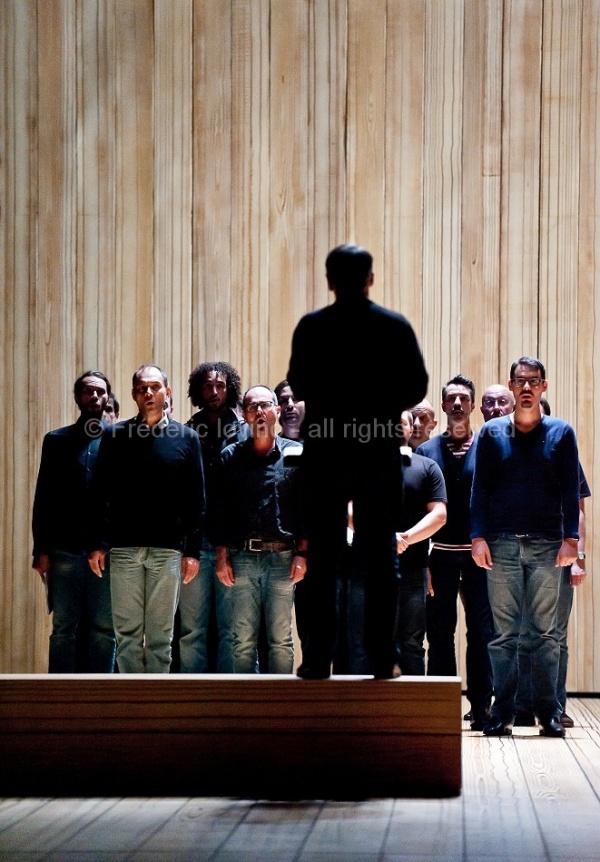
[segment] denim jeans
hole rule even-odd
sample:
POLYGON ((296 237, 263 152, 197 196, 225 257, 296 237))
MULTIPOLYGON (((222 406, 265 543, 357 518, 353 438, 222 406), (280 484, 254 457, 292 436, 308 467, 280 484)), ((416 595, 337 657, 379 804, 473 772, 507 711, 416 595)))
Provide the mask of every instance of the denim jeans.
POLYGON ((492 718, 508 723, 513 720, 518 679, 518 647, 522 629, 531 647, 532 709, 542 723, 560 715, 561 709, 557 697, 559 647, 556 620, 562 570, 554 565, 561 541, 532 536, 502 535, 488 540, 492 561, 492 568, 488 573, 488 589, 497 634, 488 647, 493 669, 495 699, 492 709, 492 718))
POLYGON ((429 562, 434 596, 428 596, 426 613, 427 621, 428 655, 427 673, 431 675, 452 676, 457 674, 455 646, 455 635, 458 618, 457 600, 460 591, 465 611, 466 633, 466 669, 467 695, 475 719, 482 719, 487 716, 492 696, 492 670, 487 647, 494 634, 494 629, 486 579, 486 571, 475 564, 469 551, 450 551, 433 548, 429 562))
POLYGON ((233 641, 231 621, 232 590, 220 583, 216 574, 216 555, 212 546, 205 539, 200 554, 200 569, 198 575, 189 583, 182 586, 179 599, 180 633, 179 641, 180 673, 206 673, 210 670, 208 643, 212 613, 216 613, 216 623, 218 638, 216 672, 221 673, 233 673, 233 641))
POLYGON ((117 642, 117 662, 120 673, 168 673, 171 661, 171 647, 173 634, 174 616, 179 596, 181 577, 181 554, 178 550, 150 547, 120 547, 111 549, 111 588, 113 619, 117 642))
POLYGON ((258 668, 257 650, 262 608, 264 613, 268 650, 268 673, 292 674, 294 659, 292 628, 292 613, 294 594, 294 585, 290 578, 291 565, 294 555, 292 551, 278 552, 257 552, 229 550, 229 556, 235 579, 235 585, 229 588, 232 594, 232 619, 234 671, 238 673, 256 673, 258 668))
POLYGON ((48 581, 49 601, 53 611, 53 629, 49 641, 49 673, 77 673, 77 634, 80 623, 85 619, 88 631, 87 654, 87 670, 94 673, 112 673, 114 669, 115 653, 115 638, 111 611, 110 576, 108 563, 102 578, 98 578, 89 567, 86 554, 73 554, 54 549, 50 554, 50 569, 48 581))
MULTIPOLYGON (((565 712, 567 696, 566 684, 568 665, 568 654, 567 635, 569 619, 573 603, 574 589, 571 584, 571 566, 563 567, 557 611, 557 631, 559 643, 559 665, 557 683, 557 696, 561 708, 561 712, 565 712)), ((516 712, 533 714, 532 687, 532 643, 527 637, 527 633, 522 631, 519 641, 518 654, 518 682, 516 700, 516 712)))

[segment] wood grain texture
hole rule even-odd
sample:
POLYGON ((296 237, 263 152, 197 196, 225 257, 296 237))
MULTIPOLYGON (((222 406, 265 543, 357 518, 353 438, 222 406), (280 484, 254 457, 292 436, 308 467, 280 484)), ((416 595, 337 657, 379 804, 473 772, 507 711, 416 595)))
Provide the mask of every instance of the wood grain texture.
POLYGON ((234 795, 283 798, 353 798, 354 794, 375 796, 410 795, 454 795, 460 792, 461 695, 459 678, 409 678, 385 682, 346 676, 309 684, 294 677, 220 676, 19 676, 0 677, 0 754, 3 764, 0 793, 47 793, 60 773, 61 793, 116 793, 128 787, 131 793, 234 795))
MULTIPOLYGON (((259 380, 274 386, 286 373, 291 333, 300 314, 331 301, 323 271, 328 249, 348 239, 364 243, 375 253, 375 298, 407 314, 417 328, 431 376, 429 396, 437 408, 441 383, 460 370, 474 379, 477 390, 507 377, 511 361, 525 353, 539 354, 549 369, 552 411, 576 425, 582 462, 593 491, 600 468, 595 431, 599 388, 596 314, 600 265, 597 235, 600 188, 598 163, 600 0, 410 0, 134 0, 7 0, 0 4, 0 147, 1 356, 6 390, 15 404, 25 397, 28 423, 23 431, 21 410, 10 410, 0 448, 0 479, 4 493, 1 557, 0 669, 15 672, 46 669, 48 625, 41 585, 29 569, 31 503, 43 434, 75 419, 72 382, 85 368, 98 367, 109 375, 127 417, 134 408, 129 396, 131 374, 142 361, 160 362, 172 379, 177 418, 188 418, 187 376, 197 362, 220 358, 236 365, 246 386, 259 380)), ((600 541, 594 533, 595 497, 589 501, 588 582, 578 591, 571 629, 570 690, 600 690, 600 590, 592 575, 600 541)), ((462 632, 458 660, 464 669, 462 632)))

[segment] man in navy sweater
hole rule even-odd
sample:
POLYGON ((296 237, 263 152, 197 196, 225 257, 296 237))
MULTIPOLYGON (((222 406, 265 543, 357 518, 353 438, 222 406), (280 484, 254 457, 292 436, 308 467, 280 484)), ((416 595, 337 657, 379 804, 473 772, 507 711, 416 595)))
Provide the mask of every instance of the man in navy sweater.
POLYGON ((540 400, 547 388, 546 371, 539 359, 525 356, 514 362, 511 368, 509 386, 516 401, 514 415, 491 420, 483 426, 478 443, 471 501, 472 557, 478 565, 488 570, 488 589, 496 633, 489 646, 493 672, 495 697, 489 722, 483 730, 487 736, 503 736, 512 734, 518 676, 518 647, 521 630, 526 629, 532 648, 532 689, 533 707, 544 735, 561 738, 565 733, 559 719, 562 708, 557 699, 557 681, 559 662, 559 642, 556 622, 562 567, 571 565, 577 558, 579 510, 578 450, 574 430, 565 421, 541 415, 540 400))

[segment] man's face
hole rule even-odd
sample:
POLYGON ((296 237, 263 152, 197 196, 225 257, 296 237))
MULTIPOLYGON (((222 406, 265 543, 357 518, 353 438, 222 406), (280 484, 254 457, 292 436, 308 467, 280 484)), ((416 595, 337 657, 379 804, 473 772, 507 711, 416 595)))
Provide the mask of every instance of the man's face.
POLYGON ((498 384, 488 387, 484 392, 482 396, 481 411, 486 422, 493 418, 496 418, 508 415, 513 412, 515 403, 514 398, 511 392, 507 387, 498 384))
POLYGON ((106 383, 100 378, 93 376, 87 376, 83 379, 80 392, 75 399, 77 404, 83 416, 101 418, 106 407, 108 396, 106 383))
POLYGON ((162 374, 156 369, 152 367, 146 367, 140 372, 136 380, 136 383, 132 391, 132 395, 137 405, 140 415, 145 418, 164 411, 167 397, 170 393, 170 387, 165 386, 162 374))
POLYGON ((111 425, 116 423, 119 417, 115 410, 115 406, 114 399, 110 396, 109 396, 103 412, 103 417, 105 422, 111 425))
POLYGON ((421 402, 414 406, 411 411, 413 424, 413 429, 410 442, 417 446, 429 440, 432 433, 437 424, 434 415, 433 407, 427 402, 421 402))
POLYGON ((279 396, 280 416, 280 423, 283 429, 290 428, 295 429, 299 429, 304 418, 305 412, 305 402, 300 400, 295 399, 290 386, 285 386, 281 391, 279 396))
POLYGON ((509 388, 515 397, 516 407, 520 410, 532 410, 540 413, 540 400, 547 388, 547 381, 542 379, 539 369, 525 365, 518 365, 515 370, 512 378, 509 382, 509 388))
POLYGON ((473 403, 471 399, 471 392, 466 386, 459 384, 451 384, 446 387, 445 396, 442 403, 443 412, 450 418, 461 419, 468 419, 473 409, 473 403))
POLYGON ((412 415, 411 411, 404 411, 401 415, 401 426, 403 434, 404 440, 405 445, 408 445, 410 440, 413 435, 413 424, 412 415))
POLYGON ((202 386, 202 402, 207 410, 214 413, 220 413, 226 408, 227 394, 227 381, 224 374, 214 371, 209 371, 204 376, 204 380, 202 386))
POLYGON ((251 429, 252 436, 256 438, 275 437, 275 430, 280 408, 275 405, 273 393, 267 387, 257 386, 247 392, 244 399, 243 407, 244 417, 251 429))

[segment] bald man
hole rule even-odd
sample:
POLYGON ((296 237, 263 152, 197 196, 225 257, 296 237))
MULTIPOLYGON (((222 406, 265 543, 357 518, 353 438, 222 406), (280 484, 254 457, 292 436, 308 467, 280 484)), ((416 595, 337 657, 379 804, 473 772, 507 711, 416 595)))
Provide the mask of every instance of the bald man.
POLYGON ((484 418, 484 422, 510 414, 514 411, 515 404, 515 400, 513 395, 509 388, 501 384, 493 384, 486 389, 483 393, 480 409, 484 418))

